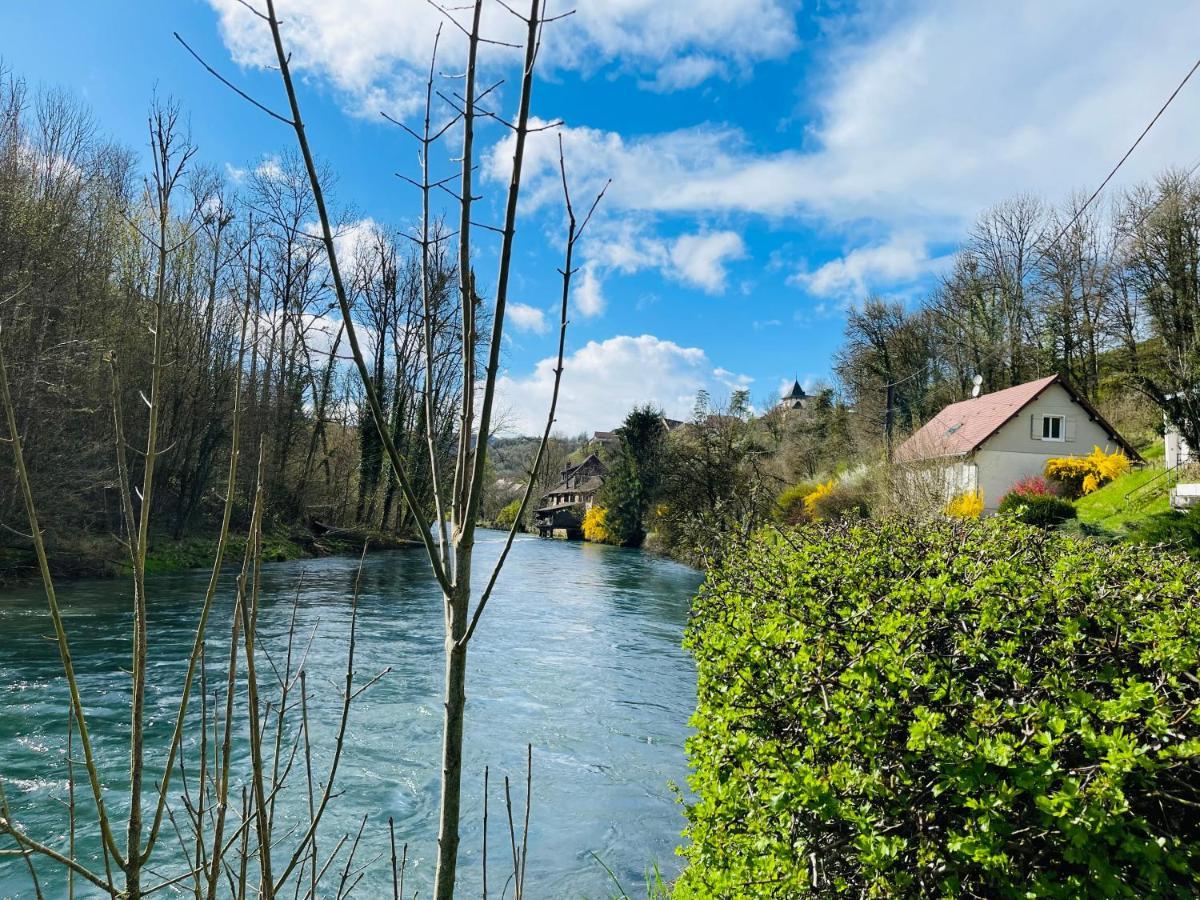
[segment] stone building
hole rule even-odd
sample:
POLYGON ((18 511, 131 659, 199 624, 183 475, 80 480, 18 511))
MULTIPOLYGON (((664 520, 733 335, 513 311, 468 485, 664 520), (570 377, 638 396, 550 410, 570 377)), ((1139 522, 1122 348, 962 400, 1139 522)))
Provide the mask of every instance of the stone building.
POLYGON ((582 518, 593 504, 606 472, 606 468, 596 454, 592 452, 582 462, 567 467, 562 471, 560 484, 542 497, 534 516, 534 524, 540 536, 568 539, 578 539, 582 537, 582 518))
POLYGON ((786 393, 782 397, 776 406, 777 409, 784 410, 805 410, 808 406, 815 398, 805 392, 798 380, 795 380, 791 389, 786 393))

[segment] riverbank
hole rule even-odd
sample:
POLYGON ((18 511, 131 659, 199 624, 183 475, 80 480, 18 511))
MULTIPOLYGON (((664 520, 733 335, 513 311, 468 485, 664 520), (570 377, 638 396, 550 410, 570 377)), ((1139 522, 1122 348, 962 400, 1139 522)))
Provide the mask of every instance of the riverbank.
MULTIPOLYGON (((281 562, 300 559, 360 554, 366 541, 371 548, 390 550, 422 547, 418 540, 376 531, 322 527, 310 531, 278 529, 264 533, 262 554, 264 562, 281 562)), ((108 578, 128 575, 130 568, 127 552, 114 535, 77 535, 69 538, 57 538, 48 544, 48 554, 52 575, 59 579, 108 578)), ((217 549, 218 533, 212 532, 175 539, 167 535, 152 535, 147 555, 147 573, 162 573, 211 568, 217 549)), ((36 557, 32 548, 8 544, 0 546, 0 587, 37 577, 36 557)), ((226 543, 225 560, 227 565, 241 558, 245 550, 245 535, 231 534, 226 543)))

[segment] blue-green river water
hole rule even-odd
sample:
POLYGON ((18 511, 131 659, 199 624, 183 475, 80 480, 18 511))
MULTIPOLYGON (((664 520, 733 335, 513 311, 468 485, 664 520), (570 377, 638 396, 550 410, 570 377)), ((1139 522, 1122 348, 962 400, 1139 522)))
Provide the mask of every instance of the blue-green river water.
MULTIPOLYGON (((683 746, 695 700, 695 666, 679 645, 699 573, 638 551, 520 537, 470 649, 460 895, 480 896, 484 765, 490 766, 489 897, 499 897, 512 862, 502 793, 504 774, 514 778, 514 804, 523 805, 526 744, 533 744, 533 790, 526 893, 528 897, 611 897, 618 891, 598 856, 633 897, 642 892, 646 869, 656 863, 668 879, 680 869, 675 852, 685 820, 672 783, 683 786, 688 775, 683 746)), ((393 816, 398 845, 408 844, 405 894, 429 897, 433 871, 441 731, 442 603, 420 550, 370 554, 365 562, 359 606, 356 685, 390 666, 392 671, 354 703, 335 797, 318 836, 322 857, 368 816, 353 868, 366 867, 355 897, 392 896, 386 820, 393 816)), ((40 585, 0 593, 0 769, 14 818, 31 836, 66 849, 66 687, 40 585)), ((266 565, 258 640, 280 666, 294 606, 300 645, 316 630, 305 664, 316 778, 327 767, 340 710, 356 559, 332 558, 266 565)), ((127 789, 130 587, 124 580, 68 582, 59 588, 93 742, 106 780, 106 804, 120 817, 127 789)), ((157 576, 150 579, 149 803, 176 704, 208 573, 199 571, 157 576)), ((218 597, 208 642, 208 695, 222 689, 233 606, 231 572, 218 597)), ((304 783, 298 770, 279 799, 277 857, 290 853, 289 828, 308 823, 304 783)), ((0 855, 0 898, 34 896, 21 859, 0 855)), ((163 879, 185 868, 175 833, 168 821, 152 864, 163 879)), ((484 531, 477 551, 476 582, 483 580, 500 549, 502 534, 484 531)), ((78 856, 94 870, 103 870, 95 829, 80 830, 78 856)), ((65 896, 65 880, 51 863, 37 863, 46 897, 65 896)), ((346 856, 343 852, 319 894, 334 896, 346 856)), ((90 792, 78 766, 80 817, 89 818, 90 792)), ((269 664, 259 661, 264 698, 274 696, 269 664)), ((184 806, 173 802, 180 830, 188 831, 184 806)), ((244 719, 239 719, 238 752, 246 754, 244 719)), ((184 761, 194 767, 196 746, 189 742, 184 761)), ((77 883, 77 897, 92 893, 77 883)))

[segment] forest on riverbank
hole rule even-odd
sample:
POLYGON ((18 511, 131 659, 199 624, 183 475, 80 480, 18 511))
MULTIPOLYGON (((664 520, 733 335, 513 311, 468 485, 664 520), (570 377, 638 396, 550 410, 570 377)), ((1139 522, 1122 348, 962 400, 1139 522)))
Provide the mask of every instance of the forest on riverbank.
MULTIPOLYGON (((815 386, 811 413, 800 422, 770 415, 747 396, 699 399, 675 474, 635 490, 636 527, 627 513, 616 540, 635 543, 647 531, 678 556, 695 549, 692 535, 728 530, 709 518, 765 520, 779 494, 798 485, 856 481, 885 463, 891 447, 948 403, 968 396, 977 375, 988 392, 1053 372, 1064 375, 1138 446, 1150 444, 1166 419, 1199 444, 1200 314, 1200 187, 1190 173, 1168 172, 1155 182, 1134 188, 1102 208, 1074 196, 1059 206, 1026 194, 1001 203, 978 218, 933 291, 915 305, 869 296, 850 309, 832 383, 815 386), (694 480, 697 503, 689 502, 684 477, 694 480), (650 520, 663 505, 678 514, 650 520), (651 503, 662 484, 672 497, 651 503)), ((237 177, 206 163, 181 126, 174 137, 180 160, 166 220, 170 246, 163 265, 164 402, 159 422, 164 450, 154 498, 153 566, 204 564, 217 528, 238 373, 245 446, 261 451, 268 513, 267 538, 277 556, 412 539, 414 518, 367 411, 363 383, 352 370, 325 254, 316 232, 314 198, 299 156, 286 152, 249 167, 237 177)), ((113 411, 143 408, 149 379, 157 264, 150 239, 160 215, 133 150, 112 143, 84 105, 61 90, 32 90, 13 72, 0 73, 0 311, 16 411, 55 564, 65 571, 110 572, 124 556, 113 536, 120 531, 113 411)), ((457 261, 443 249, 436 220, 427 286, 416 249, 385 223, 355 224, 352 208, 335 209, 352 310, 392 442, 411 472, 414 497, 425 519, 434 513, 432 471, 447 479, 457 437, 451 414, 462 398, 453 367, 463 347, 457 261), (424 297, 429 300, 433 365, 423 365, 424 297), (426 442, 426 385, 432 400, 433 454, 426 442)), ((527 484, 538 441, 494 432, 481 519, 495 522, 527 484)), ((536 501, 583 440, 554 434, 533 477, 536 501)), ((30 562, 19 533, 0 536, 0 558, 10 572, 30 562)), ((20 522, 20 498, 11 487, 0 495, 0 522, 20 522)), ((253 452, 239 460, 237 483, 243 497, 257 478, 253 452)), ((125 446, 144 445, 145 417, 127 416, 125 446)), ((248 524, 248 506, 235 504, 234 525, 248 524)))
MULTIPOLYGON (((17 74, 0 69, 0 316, 15 408, 54 563, 67 570, 104 571, 124 556, 113 537, 121 528, 113 406, 130 413, 145 409, 152 373, 157 278, 162 278, 163 401, 158 423, 163 451, 154 496, 155 546, 163 565, 208 556, 219 520, 235 402, 240 398, 244 448, 236 479, 239 496, 249 497, 261 459, 269 518, 266 529, 280 554, 293 554, 332 533, 411 535, 412 514, 389 471, 380 439, 368 422, 361 381, 349 371, 345 329, 336 314, 327 259, 315 227, 316 209, 306 173, 298 155, 287 152, 252 165, 238 180, 207 162, 188 137, 183 110, 166 101, 156 107, 169 119, 172 201, 162 209, 134 150, 111 142, 84 104, 62 90, 32 90, 17 74), (153 238, 162 217, 168 242, 161 272, 153 238)), ((417 501, 432 509, 431 464, 425 442, 426 386, 432 395, 437 451, 445 457, 456 438, 445 426, 461 395, 451 373, 462 346, 456 267, 445 251, 431 253, 428 320, 423 315, 419 255, 393 228, 373 223, 340 232, 338 238, 350 265, 346 277, 375 385, 395 444, 409 468, 417 501), (435 350, 428 371, 421 356, 426 321, 435 350)), ((0 495, 0 522, 21 521, 21 497, 10 483, 0 495)), ((145 446, 147 417, 127 414, 123 445, 145 446)), ((24 540, 8 531, 2 539, 10 560, 23 561, 24 540)), ((244 529, 250 509, 239 500, 233 522, 244 529)), ((342 208, 336 221, 346 225, 352 211, 342 208)), ((130 466, 139 471, 138 452, 130 451, 130 466)))

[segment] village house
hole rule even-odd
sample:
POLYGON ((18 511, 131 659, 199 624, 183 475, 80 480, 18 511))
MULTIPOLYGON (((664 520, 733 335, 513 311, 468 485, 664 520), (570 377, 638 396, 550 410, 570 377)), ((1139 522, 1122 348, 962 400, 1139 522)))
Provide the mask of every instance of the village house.
POLYGON ((1142 461, 1138 453, 1100 413, 1061 376, 1054 375, 947 406, 903 443, 893 454, 893 462, 902 468, 901 478, 911 485, 920 481, 936 499, 946 501, 967 491, 981 491, 986 511, 994 511, 1005 494, 1019 481, 1042 474, 1049 458, 1088 454, 1095 445, 1109 452, 1121 449, 1131 460, 1142 461))
MULTIPOLYGON (((569 466, 562 470, 560 483, 542 497, 534 515, 534 524, 540 536, 575 540, 582 538, 582 519, 594 504, 596 495, 608 470, 597 453, 612 454, 618 452, 621 445, 620 431, 596 431, 584 447, 590 453, 582 462, 569 466)), ((687 425, 682 421, 663 416, 660 423, 667 434, 687 425)))
POLYGON ((589 442, 589 446, 597 449, 611 452, 616 450, 620 444, 620 439, 618 434, 614 431, 595 431, 592 438, 589 442))
POLYGON ((594 503, 596 494, 603 482, 607 469, 595 453, 591 453, 580 463, 562 469, 560 484, 541 498, 539 508, 535 511, 534 524, 540 536, 570 539, 582 538, 582 518, 594 503))

